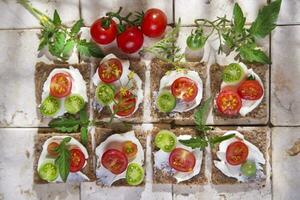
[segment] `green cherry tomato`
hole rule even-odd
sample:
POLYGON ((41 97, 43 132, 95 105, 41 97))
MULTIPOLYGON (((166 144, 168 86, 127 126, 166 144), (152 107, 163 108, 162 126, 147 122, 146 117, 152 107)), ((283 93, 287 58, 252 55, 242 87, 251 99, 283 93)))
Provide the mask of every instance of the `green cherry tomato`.
POLYGON ((177 139, 174 133, 170 131, 166 130, 162 130, 156 135, 155 140, 155 145, 163 151, 166 152, 171 152, 176 146, 177 139))
POLYGON ((69 96, 65 99, 64 105, 67 112, 71 114, 76 114, 78 112, 84 107, 85 103, 83 97, 79 96, 81 95, 74 94, 69 96))
POLYGON ((113 86, 108 84, 99 84, 96 90, 96 98, 99 103, 103 105, 107 105, 111 103, 113 101, 115 94, 115 90, 113 86))
POLYGON ((42 103, 40 107, 40 111, 42 115, 49 117, 50 117, 56 114, 59 110, 61 106, 60 102, 61 101, 55 98, 56 97, 48 96, 42 103))
POLYGON ((142 183, 144 179, 144 169, 139 164, 135 163, 130 163, 127 168, 126 175, 126 180, 129 185, 133 185, 134 186, 138 185, 142 183))
POLYGON ((170 112, 175 108, 176 104, 176 99, 172 94, 172 93, 168 91, 163 91, 165 92, 161 92, 157 98, 157 109, 158 107, 159 111, 164 112, 170 112))
POLYGON ((192 34, 187 38, 186 43, 189 49, 193 50, 197 50, 203 48, 204 45, 206 41, 206 38, 201 34, 192 34))
POLYGON ((242 174, 248 177, 254 176, 255 175, 257 170, 256 168, 256 164, 252 161, 248 161, 250 160, 247 161, 241 165, 241 170, 242 174))
POLYGON ((38 173, 41 179, 45 180, 49 182, 51 182, 55 180, 58 176, 58 169, 56 165, 54 163, 50 162, 46 162, 45 164, 44 162, 38 170, 38 173))
POLYGON ((240 65, 236 63, 232 63, 225 67, 224 71, 223 72, 223 77, 222 77, 224 82, 229 83, 236 83, 242 80, 244 76, 245 73, 243 69, 240 65))

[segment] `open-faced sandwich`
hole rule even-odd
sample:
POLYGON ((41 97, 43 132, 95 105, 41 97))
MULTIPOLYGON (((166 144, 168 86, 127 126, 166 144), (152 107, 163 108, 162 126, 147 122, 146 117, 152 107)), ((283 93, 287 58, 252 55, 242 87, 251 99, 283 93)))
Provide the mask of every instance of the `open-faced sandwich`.
POLYGON ((96 160, 96 172, 97 184, 104 186, 123 186, 127 185, 132 186, 136 186, 143 185, 145 176, 144 167, 145 153, 144 155, 145 141, 145 133, 143 134, 141 130, 133 130, 125 133, 119 134, 114 134, 112 130, 108 129, 100 128, 96 128, 95 137, 96 144, 97 146, 95 150, 96 160))
POLYGON ((268 158, 267 153, 269 145, 268 132, 267 128, 254 128, 256 129, 251 129, 231 130, 227 131, 223 130, 216 131, 212 134, 224 135, 235 134, 235 137, 221 142, 216 149, 212 149, 212 158, 213 162, 212 171, 212 182, 215 184, 231 184, 241 182, 261 182, 266 180, 267 176, 267 167, 268 158))
POLYGON ((154 168, 153 173, 154 183, 170 184, 173 183, 194 184, 202 184, 206 182, 206 178, 204 174, 204 170, 205 166, 204 161, 204 152, 198 148, 193 149, 182 144, 179 140, 187 140, 196 135, 196 131, 191 128, 180 128, 172 129, 168 130, 155 127, 152 131, 153 142, 153 146, 154 150, 153 155, 154 168))
POLYGON ((75 114, 79 112, 85 105, 88 101, 88 93, 87 88, 89 73, 89 67, 86 65, 74 65, 74 66, 65 64, 51 65, 47 65, 43 63, 38 63, 36 66, 36 93, 39 110, 42 116, 47 117, 56 117, 64 115, 66 113, 75 114))
POLYGON ((143 86, 145 70, 141 63, 117 58, 114 54, 109 54, 101 60, 93 77, 93 82, 96 87, 94 103, 95 117, 102 120, 116 118, 123 119, 121 120, 140 118, 136 120, 141 120, 142 114, 142 104, 144 96, 143 86))
POLYGON ((73 133, 68 136, 60 134, 50 133, 39 133, 36 138, 35 153, 36 159, 34 168, 35 172, 35 183, 47 183, 74 182, 93 181, 95 176, 94 171, 92 167, 92 160, 89 156, 92 150, 90 141, 87 148, 80 143, 80 133, 73 133))

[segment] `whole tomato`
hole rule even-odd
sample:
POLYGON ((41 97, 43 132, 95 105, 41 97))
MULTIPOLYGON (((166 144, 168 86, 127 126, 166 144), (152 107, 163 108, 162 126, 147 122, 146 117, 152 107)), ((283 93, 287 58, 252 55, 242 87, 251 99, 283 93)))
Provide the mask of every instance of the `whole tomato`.
POLYGON ((117 41, 118 47, 125 53, 129 53, 127 54, 133 53, 137 51, 142 47, 144 39, 142 31, 136 26, 127 26, 125 29, 125 31, 121 33, 117 36, 117 41))
POLYGON ((142 32, 147 36, 150 37, 157 37, 161 36, 164 32, 166 28, 167 24, 167 17, 165 13, 159 9, 155 8, 151 8, 145 12, 141 25, 142 32))
POLYGON ((105 27, 104 22, 108 19, 104 18, 99 18, 101 19, 97 19, 92 25, 90 29, 90 33, 93 40, 98 43, 103 45, 111 43, 116 37, 117 33, 117 26, 114 20, 111 19, 108 27, 105 27))

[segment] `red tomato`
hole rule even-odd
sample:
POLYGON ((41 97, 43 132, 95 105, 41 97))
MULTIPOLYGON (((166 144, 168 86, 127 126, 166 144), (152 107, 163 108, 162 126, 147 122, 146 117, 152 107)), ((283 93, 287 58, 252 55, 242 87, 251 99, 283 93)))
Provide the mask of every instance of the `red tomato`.
POLYGON ((216 102, 218 111, 222 113, 223 114, 230 116, 233 116, 238 114, 240 109, 242 105, 242 103, 241 99, 237 93, 233 91, 229 90, 224 90, 226 91, 221 91, 217 97, 217 98, 216 102))
POLYGON ((123 143, 122 148, 123 153, 125 153, 125 154, 129 160, 133 159, 133 157, 134 159, 137 153, 137 145, 134 143, 130 141, 127 141, 123 143))
POLYGON ((159 9, 153 8, 148 10, 147 10, 144 15, 141 25, 142 32, 147 36, 150 37, 157 37, 161 36, 164 32, 166 28, 167 24, 167 17, 165 13, 159 9))
POLYGON ((99 19, 97 19, 92 25, 90 29, 90 33, 93 40, 98 43, 101 44, 108 44, 112 42, 116 37, 117 33, 117 27, 115 21, 113 20, 110 21, 110 25, 106 28, 103 27, 103 18, 99 19))
POLYGON ((177 79, 172 83, 171 88, 172 94, 176 97, 183 100, 184 101, 188 102, 193 101, 196 97, 198 92, 198 88, 195 82, 192 80, 188 78, 185 77, 181 77, 177 79))
POLYGON ((194 154, 185 149, 181 148, 175 148, 171 153, 169 157, 169 165, 173 168, 178 171, 184 172, 188 172, 192 171, 195 165, 196 160, 194 154))
POLYGON ((116 93, 115 98, 117 104, 113 106, 113 110, 118 112, 115 113, 119 116, 124 116, 122 117, 128 116, 133 113, 134 109, 135 111, 136 102, 136 98, 129 90, 125 90, 127 91, 124 91, 116 93))
POLYGON ((48 145, 47 150, 48 154, 53 157, 57 157, 58 155, 58 153, 54 150, 60 145, 56 142, 52 142, 48 145))
POLYGON ((234 142, 229 145, 228 146, 226 150, 226 158, 227 162, 231 165, 239 165, 245 162, 248 156, 248 148, 246 144, 244 142, 240 141, 235 141, 237 142, 234 142))
POLYGON ((127 54, 133 53, 137 51, 142 47, 144 39, 143 36, 143 34, 139 28, 135 26, 130 26, 126 27, 125 31, 121 33, 117 36, 117 41, 118 47, 125 53, 129 53, 127 54))
POLYGON ((76 172, 80 171, 83 167, 85 163, 85 157, 83 153, 80 149, 76 148, 75 149, 71 149, 70 152, 70 172, 76 172))
POLYGON ((242 83, 241 84, 238 88, 238 93, 241 97, 243 99, 252 100, 256 100, 260 99, 263 95, 263 89, 259 82, 256 80, 247 80, 242 83))
POLYGON ((103 82, 107 83, 111 83, 119 79, 120 79, 121 75, 122 75, 123 69, 121 62, 117 59, 116 58, 112 58, 102 63, 98 68, 98 73, 99 77, 103 82))
POLYGON ((110 149, 103 153, 101 160, 101 163, 103 166, 114 174, 120 174, 126 170, 128 164, 128 160, 125 154, 122 152, 118 150, 114 149, 110 149))
POLYGON ((50 89, 50 95, 54 97, 61 98, 68 96, 71 92, 72 84, 71 76, 67 73, 57 73, 51 78, 50 89))

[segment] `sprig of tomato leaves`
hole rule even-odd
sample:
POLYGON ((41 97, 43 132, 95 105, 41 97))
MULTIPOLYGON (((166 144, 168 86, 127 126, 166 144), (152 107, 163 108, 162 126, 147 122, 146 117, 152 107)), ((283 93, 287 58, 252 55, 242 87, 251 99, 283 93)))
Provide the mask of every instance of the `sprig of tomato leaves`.
POLYGON ((213 130, 213 128, 209 126, 206 125, 206 122, 212 99, 210 96, 208 99, 204 101, 203 105, 195 112, 194 116, 194 120, 196 125, 196 129, 197 129, 199 133, 198 136, 192 137, 191 139, 185 140, 179 140, 179 142, 186 146, 193 148, 191 149, 199 148, 202 150, 208 146, 209 144, 214 149, 215 145, 221 142, 231 138, 235 136, 235 134, 231 134, 224 136, 209 136, 208 137, 207 132, 213 130))
POLYGON ((55 159, 55 163, 58 167, 59 168, 59 172, 60 176, 65 183, 66 181, 70 171, 70 152, 66 145, 66 144, 70 142, 71 138, 72 137, 67 137, 65 138, 64 138, 57 148, 55 150, 56 153, 58 153, 58 157, 55 159))
POLYGON ((236 3, 233 10, 233 19, 231 20, 226 19, 226 16, 222 17, 218 17, 216 20, 212 21, 205 19, 196 19, 195 22, 197 29, 196 31, 192 31, 190 35, 187 40, 187 45, 192 49, 196 49, 192 47, 204 48, 203 47, 209 36, 216 32, 218 34, 220 42, 218 53, 222 52, 226 54, 236 51, 238 54, 237 58, 244 61, 252 63, 270 64, 271 62, 267 55, 260 49, 256 43, 258 39, 263 38, 270 34, 272 30, 276 27, 276 23, 279 13, 281 5, 281 0, 275 0, 268 5, 264 6, 259 12, 258 16, 249 28, 245 25, 246 19, 240 6, 236 3), (205 27, 210 29, 209 33, 205 35, 204 30, 205 27), (225 44, 221 42, 224 38, 225 44))
POLYGON ((54 56, 63 61, 67 60, 71 56, 73 51, 75 47, 81 56, 102 58, 104 55, 99 47, 94 43, 80 38, 80 31, 84 24, 82 19, 78 19, 69 30, 62 22, 57 10, 54 11, 53 18, 51 18, 43 13, 32 6, 28 0, 18 0, 18 2, 36 18, 38 19, 42 27, 41 32, 39 36, 40 41, 38 49, 39 51, 47 47, 50 53, 54 56))

